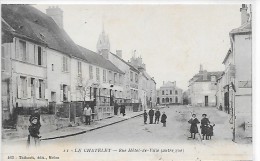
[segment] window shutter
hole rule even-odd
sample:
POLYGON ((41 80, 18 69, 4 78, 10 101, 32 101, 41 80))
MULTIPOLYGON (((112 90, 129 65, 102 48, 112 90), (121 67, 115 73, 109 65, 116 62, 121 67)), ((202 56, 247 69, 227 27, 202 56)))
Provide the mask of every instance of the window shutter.
POLYGON ((28 42, 24 42, 27 44, 25 44, 26 48, 26 59, 25 57, 26 61, 26 62, 30 62, 29 59, 29 52, 30 54, 29 49, 29 43, 28 42))
POLYGON ((46 48, 42 48, 43 51, 42 54, 43 63, 42 61, 44 67, 45 66, 47 65, 47 53, 46 48))
POLYGON ((34 64, 37 65, 38 65, 38 46, 36 45, 34 45, 35 50, 34 51, 34 64))
POLYGON ((36 85, 35 91, 36 99, 39 99, 39 80, 36 80, 35 78, 35 87, 36 85))
POLYGON ((17 76, 17 93, 18 91, 17 97, 20 98, 21 98, 22 93, 21 88, 21 83, 20 76, 17 76))
POLYGON ((67 97, 69 102, 70 102, 71 94, 70 96, 71 93, 68 89, 67 93, 67 97))
POLYGON ((27 98, 31 98, 31 79, 29 76, 27 79, 27 85, 28 83, 27 88, 27 98))
POLYGON ((60 87, 60 101, 63 102, 63 84, 61 84, 60 87))
POLYGON ((16 44, 15 42, 16 46, 16 50, 15 57, 18 61, 20 57, 19 58, 20 48, 19 39, 16 38, 16 44))

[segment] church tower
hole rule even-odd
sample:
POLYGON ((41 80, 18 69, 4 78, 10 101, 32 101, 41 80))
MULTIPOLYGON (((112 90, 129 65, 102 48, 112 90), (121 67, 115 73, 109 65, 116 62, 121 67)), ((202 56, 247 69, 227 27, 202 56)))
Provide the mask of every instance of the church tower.
POLYGON ((108 59, 110 50, 110 44, 108 36, 105 32, 104 29, 104 24, 103 26, 102 32, 99 36, 99 38, 97 44, 97 53, 98 53, 104 57, 104 58, 108 59))

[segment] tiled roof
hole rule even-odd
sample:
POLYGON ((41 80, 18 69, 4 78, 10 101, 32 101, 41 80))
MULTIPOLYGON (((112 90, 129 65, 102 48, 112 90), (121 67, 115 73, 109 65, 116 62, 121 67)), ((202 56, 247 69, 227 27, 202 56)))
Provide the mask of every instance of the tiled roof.
POLYGON ((111 52, 110 51, 111 54, 123 62, 130 67, 130 69, 138 73, 140 73, 140 71, 127 62, 115 54, 111 52))
POLYGON ((203 77, 203 73, 201 74, 196 74, 193 78, 195 79, 194 82, 207 82, 211 81, 211 76, 214 76, 212 75, 216 76, 216 80, 222 75, 223 71, 218 71, 214 72, 207 72, 207 79, 204 80, 203 77))
POLYGON ((14 29, 16 34, 24 37, 28 37, 36 42, 41 43, 45 43, 50 48, 61 52, 67 55, 72 56, 78 57, 83 59, 84 57, 79 50, 76 45, 63 29, 59 28, 52 18, 33 7, 29 5, 14 4, 8 5, 4 4, 6 5, 2 5, 2 18, 14 29))
POLYGON ((112 62, 106 59, 102 56, 90 50, 78 45, 78 49, 83 53, 84 57, 84 59, 86 59, 89 63, 106 69, 119 73, 124 74, 121 70, 116 67, 112 62))

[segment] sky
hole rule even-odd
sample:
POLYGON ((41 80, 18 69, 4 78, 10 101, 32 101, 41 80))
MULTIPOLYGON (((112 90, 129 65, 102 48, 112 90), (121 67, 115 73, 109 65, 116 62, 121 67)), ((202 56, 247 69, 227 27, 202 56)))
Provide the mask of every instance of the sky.
MULTIPOLYGON (((146 70, 152 78, 154 76, 158 89, 163 83, 163 81, 176 81, 178 87, 184 90, 188 89, 188 82, 199 70, 200 63, 206 71, 223 71, 224 69, 222 62, 230 46, 229 32, 233 29, 239 27, 241 23, 240 5, 236 4, 211 5, 185 4, 173 4, 117 5, 100 5, 87 4, 81 5, 60 5, 54 4, 63 10, 64 26, 65 30, 75 43, 94 51, 96 51, 96 45, 103 26, 106 33, 109 37, 111 52, 115 53, 116 50, 123 50, 123 59, 127 61, 133 56, 133 51, 136 50, 136 56, 141 56, 146 66, 146 70)), ((33 6, 45 13, 45 9, 53 5, 35 5, 33 6)))

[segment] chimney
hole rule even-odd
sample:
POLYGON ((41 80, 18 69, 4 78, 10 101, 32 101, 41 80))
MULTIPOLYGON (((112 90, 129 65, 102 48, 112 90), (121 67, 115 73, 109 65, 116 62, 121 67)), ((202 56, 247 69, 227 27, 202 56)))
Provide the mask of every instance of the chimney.
POLYGON ((122 50, 116 50, 116 55, 121 58, 122 58, 122 50))
POLYGON ((63 11, 57 6, 54 7, 53 5, 51 8, 50 6, 47 10, 46 8, 46 14, 51 17, 52 17, 52 18, 55 22, 60 28, 63 28, 63 11))
POLYGON ((246 24, 244 23, 248 22, 249 18, 249 14, 247 13, 247 9, 248 9, 246 4, 242 4, 242 8, 240 8, 241 16, 241 25, 246 24))
POLYGON ((207 70, 204 70, 203 73, 203 79, 204 81, 207 80, 207 70))
POLYGON ((202 64, 200 64, 200 68, 199 73, 202 73, 203 72, 203 68, 202 64))

